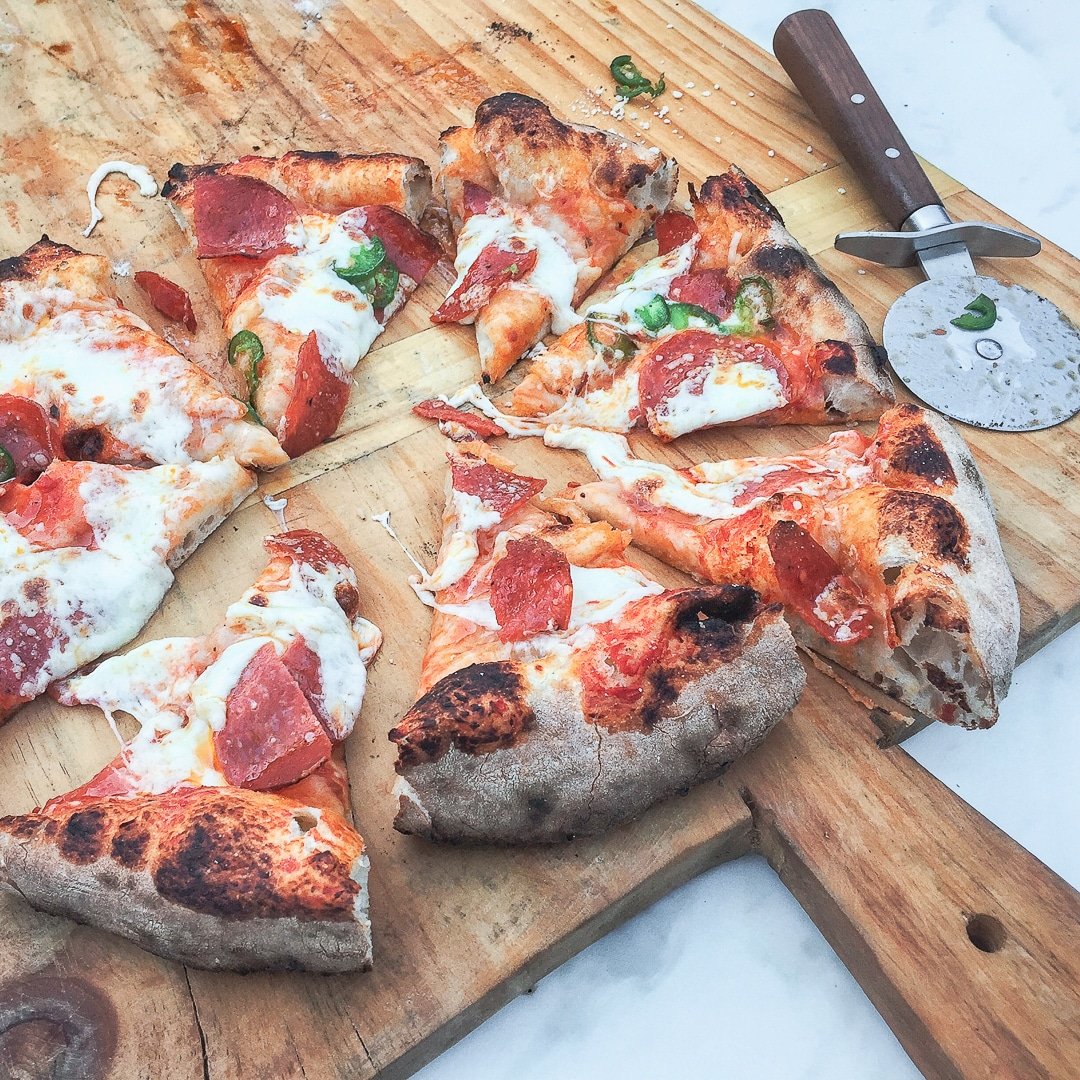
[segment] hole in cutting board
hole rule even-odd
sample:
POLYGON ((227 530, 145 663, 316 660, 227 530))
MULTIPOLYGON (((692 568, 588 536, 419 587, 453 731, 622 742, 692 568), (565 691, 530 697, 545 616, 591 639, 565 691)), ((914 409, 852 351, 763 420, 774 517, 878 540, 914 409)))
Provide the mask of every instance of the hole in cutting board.
POLYGON ((973 945, 981 951, 988 953, 994 953, 1001 949, 1007 939, 1007 933, 1001 921, 992 915, 982 914, 976 914, 969 917, 966 928, 969 939, 973 945))

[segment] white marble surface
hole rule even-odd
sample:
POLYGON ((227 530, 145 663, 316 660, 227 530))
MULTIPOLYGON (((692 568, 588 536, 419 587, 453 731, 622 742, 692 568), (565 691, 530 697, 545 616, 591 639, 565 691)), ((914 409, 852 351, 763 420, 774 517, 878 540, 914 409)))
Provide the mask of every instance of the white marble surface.
MULTIPOLYGON (((919 1074, 861 990, 763 860, 754 858, 722 866, 683 887, 567 963, 419 1073, 421 1080, 588 1080, 736 1078, 895 1080, 919 1074)), ((1043 0, 1039 3, 911 0, 873 3, 826 2, 914 148, 1001 208, 1080 255, 1080 90, 1075 52, 1080 35, 1080 6, 1073 0, 1043 0)), ((1078 626, 1020 668, 996 729, 982 734, 935 726, 912 739, 907 748, 927 768, 1067 879, 1080 886, 1080 850, 1072 824, 1080 818, 1080 742, 1075 736, 1080 637, 1078 626)), ((767 48, 776 25, 794 5, 777 0, 705 0, 705 7, 767 48)), ((656 60, 671 76, 678 64, 656 60)))

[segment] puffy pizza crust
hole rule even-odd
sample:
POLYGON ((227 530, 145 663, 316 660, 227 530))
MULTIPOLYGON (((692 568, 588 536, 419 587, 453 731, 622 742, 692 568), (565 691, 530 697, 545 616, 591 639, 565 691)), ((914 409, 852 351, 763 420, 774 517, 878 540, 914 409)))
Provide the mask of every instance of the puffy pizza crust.
MULTIPOLYGON (((779 323, 794 328, 806 341, 834 343, 840 347, 826 364, 824 385, 826 409, 830 421, 875 419, 895 400, 884 349, 877 345, 855 308, 787 229, 779 212, 739 168, 734 166, 725 174, 708 178, 699 192, 692 193, 692 201, 709 223, 704 231, 701 252, 726 261, 734 251, 729 270, 737 277, 761 276, 774 285, 775 306, 773 312, 779 323)), ((815 412, 803 416, 793 412, 785 423, 821 423, 821 415, 815 412)))
POLYGON ((363 970, 371 966, 371 938, 367 910, 367 858, 361 837, 336 814, 268 793, 228 788, 187 788, 158 797, 108 798, 55 805, 33 813, 0 819, 0 882, 39 909, 122 935, 146 949, 190 966, 226 970, 283 969, 334 972, 363 970))
MULTIPOLYGON (((778 606, 762 607, 755 602, 751 613, 734 621, 735 641, 727 629, 717 629, 717 643, 711 643, 709 630, 673 629, 673 634, 696 634, 700 638, 698 662, 685 668, 656 665, 649 677, 652 685, 668 684, 674 691, 670 701, 653 710, 644 705, 635 725, 606 726, 585 720, 578 687, 568 680, 535 680, 528 662, 479 663, 444 676, 402 720, 399 765, 397 830, 439 840, 504 844, 545 843, 601 832, 640 815, 653 804, 719 775, 728 764, 755 748, 796 703, 806 679, 778 606)), ((709 607, 713 589, 670 594, 671 603, 687 610, 709 607)))

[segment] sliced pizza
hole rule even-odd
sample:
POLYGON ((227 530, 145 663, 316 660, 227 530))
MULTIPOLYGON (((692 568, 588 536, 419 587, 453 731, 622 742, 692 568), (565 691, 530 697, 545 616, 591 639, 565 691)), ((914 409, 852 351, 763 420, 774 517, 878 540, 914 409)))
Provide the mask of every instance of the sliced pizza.
POLYGON ((472 128, 456 127, 442 132, 440 178, 457 242, 456 281, 444 302, 432 317, 435 322, 475 323, 483 381, 499 380, 519 358, 550 331, 562 334, 581 321, 573 310, 603 274, 621 258, 668 206, 678 183, 678 167, 673 159, 600 129, 561 122, 542 102, 517 93, 504 93, 479 104, 472 128))
MULTIPOLYGON (((44 238, 21 255, 0 262, 0 394, 28 399, 45 408, 58 433, 60 449, 68 459, 120 464, 186 463, 224 456, 258 468, 271 468, 288 460, 271 433, 249 419, 249 409, 115 300, 108 261, 101 256, 86 254, 44 238)), ((6 441, 0 425, 0 446, 6 441)))
POLYGON ((452 450, 442 546, 435 571, 414 582, 419 595, 435 609, 417 700, 389 736, 398 745, 397 829, 441 840, 504 843, 550 842, 601 831, 640 814, 654 803, 719 774, 725 766, 757 745, 796 702, 805 679, 779 605, 764 604, 750 587, 723 584, 668 590, 626 561, 629 536, 602 523, 591 523, 569 502, 541 505, 535 498, 545 481, 516 473, 482 443, 462 443, 452 450))
MULTIPOLYGON (((41 406, 20 399, 19 441, 9 455, 16 473, 0 487, 0 554, 4 567, 0 587, 0 722, 65 676, 132 639, 157 608, 173 580, 173 571, 255 487, 254 476, 232 459, 164 465, 143 469, 51 457, 49 420, 41 406)), ((0 396, 0 421, 10 408, 0 396)))
POLYGON ((442 254, 439 244, 415 224, 430 203, 431 183, 428 167, 419 159, 391 154, 366 155, 292 151, 278 158, 246 157, 228 164, 174 165, 162 193, 169 200, 193 245, 230 340, 228 358, 248 381, 250 406, 293 458, 331 437, 345 411, 355 366, 442 254))
POLYGON ((0 819, 0 878, 37 908, 116 932, 161 955, 198 967, 240 970, 285 968, 327 972, 365 969, 372 963, 367 905, 368 862, 363 841, 352 824, 341 746, 360 714, 368 663, 382 641, 379 630, 360 616, 356 575, 341 552, 323 536, 303 529, 267 539, 268 567, 210 636, 152 641, 60 685, 61 703, 97 705, 109 716, 123 712, 139 721, 140 729, 113 761, 85 784, 30 813, 0 819))
POLYGON ((633 456, 623 436, 584 429, 549 428, 547 443, 583 451, 600 479, 571 491, 573 502, 593 517, 631 531, 641 548, 704 581, 744 582, 770 601, 782 602, 800 642, 864 678, 928 717, 973 728, 992 726, 1009 685, 1017 654, 1019 608, 1016 590, 1001 549, 991 502, 971 453, 951 425, 931 412, 907 403, 886 411, 872 440, 855 430, 834 433, 826 443, 786 456, 707 462, 681 470, 633 456))
POLYGON ((669 210, 655 223, 660 253, 629 276, 611 296, 588 307, 583 320, 536 358, 510 398, 509 411, 520 416, 620 432, 643 426, 665 440, 708 427, 733 424, 835 423, 876 418, 894 400, 884 356, 854 308, 786 229, 778 212, 746 176, 734 167, 725 174, 708 178, 698 193, 691 188, 693 217, 669 210))

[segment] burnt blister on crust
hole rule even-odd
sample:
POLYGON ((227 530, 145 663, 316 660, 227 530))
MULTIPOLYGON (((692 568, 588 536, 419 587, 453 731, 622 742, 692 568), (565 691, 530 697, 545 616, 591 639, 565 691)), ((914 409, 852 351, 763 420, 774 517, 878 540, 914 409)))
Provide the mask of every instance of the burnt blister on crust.
POLYGON ((89 807, 72 813, 63 828, 59 838, 59 846, 61 854, 70 861, 77 864, 87 864, 95 861, 104 853, 107 834, 108 812, 103 807, 89 807))
POLYGON ((259 815, 233 813, 227 806, 194 813, 185 823, 185 827, 165 840, 153 877, 158 893, 165 899, 195 911, 233 920, 294 917, 299 919, 344 920, 352 918, 352 906, 360 886, 350 875, 349 869, 333 852, 322 850, 305 857, 302 876, 288 881, 275 880, 281 868, 275 866, 274 841, 259 815))
POLYGON ((830 339, 819 343, 814 346, 814 358, 823 370, 831 374, 841 376, 850 376, 855 375, 857 366, 855 354, 851 345, 845 342, 830 339))
POLYGON ((755 184, 737 167, 733 166, 723 174, 708 177, 697 195, 697 202, 716 203, 728 212, 742 217, 763 215, 767 219, 783 225, 783 220, 778 210, 755 184))
POLYGON ((948 455, 939 439, 922 417, 922 410, 911 404, 897 407, 908 422, 891 426, 887 432, 879 436, 881 454, 891 468, 936 486, 955 487, 957 479, 948 455))
POLYGON ((922 492, 895 489, 889 491, 881 501, 879 513, 881 535, 902 536, 919 552, 953 563, 961 568, 966 568, 969 541, 967 528, 960 514, 952 504, 937 496, 922 492))
POLYGON ((46 234, 42 234, 41 239, 19 255, 0 260, 0 282, 31 279, 47 267, 81 254, 78 250, 66 245, 52 241, 46 234))
POLYGON ((510 660, 470 665, 445 676, 413 705, 397 727, 389 733, 389 738, 398 745, 398 771, 440 758, 453 746, 465 753, 478 754, 512 746, 535 723, 535 715, 526 701, 526 686, 515 664, 510 660))
MULTIPOLYGON (((743 647, 756 619, 766 610, 779 610, 778 605, 763 609, 756 591, 738 584, 679 590, 662 598, 658 610, 656 601, 644 600, 652 626, 661 625, 663 649, 652 661, 640 682, 640 694, 629 698, 606 692, 602 685, 593 690, 587 688, 582 700, 586 720, 614 732, 635 731, 649 733, 663 720, 670 720, 669 712, 686 686, 718 667, 731 662, 743 647)), ((601 652, 591 665, 599 670, 616 665, 601 652)))
POLYGON ((131 819, 120 822, 113 835, 110 851, 112 857, 124 867, 130 869, 138 869, 145 865, 151 837, 149 830, 142 822, 136 819, 131 819))
POLYGON ((828 284, 827 280, 811 265, 806 257, 795 247, 767 242, 756 247, 749 258, 752 268, 780 280, 791 279, 809 271, 822 283, 828 284))

